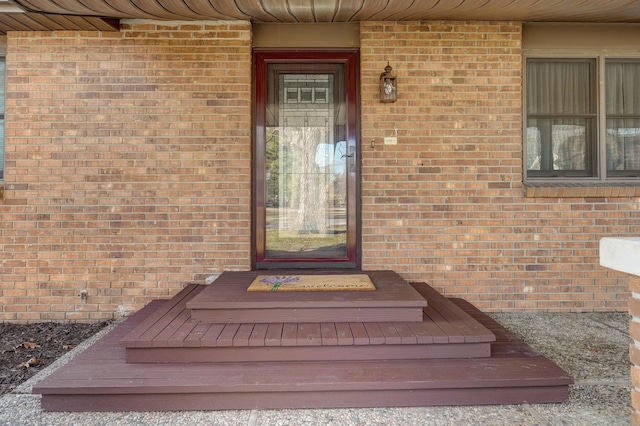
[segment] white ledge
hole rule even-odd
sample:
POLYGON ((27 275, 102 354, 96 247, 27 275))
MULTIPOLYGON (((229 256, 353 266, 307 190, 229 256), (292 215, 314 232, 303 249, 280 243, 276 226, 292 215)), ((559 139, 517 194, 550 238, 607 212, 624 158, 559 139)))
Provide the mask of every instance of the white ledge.
POLYGON ((640 276, 640 237, 609 237, 600 239, 600 265, 618 271, 633 275, 640 276))

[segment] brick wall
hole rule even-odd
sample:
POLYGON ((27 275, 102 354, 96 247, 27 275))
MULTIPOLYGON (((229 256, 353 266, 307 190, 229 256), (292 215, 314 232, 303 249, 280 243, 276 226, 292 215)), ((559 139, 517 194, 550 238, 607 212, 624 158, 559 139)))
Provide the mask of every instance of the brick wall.
POLYGON ((63 320, 96 320, 135 310, 150 299, 172 295, 187 282, 200 281, 223 270, 250 268, 251 124, 251 29, 249 23, 163 23, 124 21, 121 33, 70 32, 12 33, 8 36, 7 75, 6 183, 0 206, 0 321, 63 320), (77 296, 84 289, 89 294, 85 302, 77 296))
POLYGON ((602 236, 636 235, 640 230, 637 191, 576 188, 570 190, 522 188, 522 73, 521 24, 505 22, 415 22, 397 23, 369 22, 361 25, 362 125, 363 268, 368 269, 391 268, 410 280, 426 281, 448 295, 462 296, 484 310, 625 310, 628 293, 622 275, 598 267, 598 241, 602 236), (395 104, 379 103, 378 78, 388 60, 398 78, 399 98, 395 104), (398 136, 398 145, 383 145, 383 136, 398 136))
MULTIPOLYGON (((246 23, 159 23, 125 20, 121 33, 12 33, 8 38, 6 182, 0 208, 0 321, 65 320, 98 320, 134 310, 153 298, 171 296, 186 282, 199 282, 224 270, 248 270, 251 266, 251 27, 246 23), (77 296, 84 289, 89 296, 85 302, 77 296)), ((633 235, 640 231, 637 192, 587 189, 557 190, 522 188, 521 87, 521 25, 512 23, 456 23, 368 23, 361 25, 361 88, 363 269, 393 269, 408 279, 427 282, 448 295, 462 296, 484 310, 625 310, 628 293, 623 275, 597 267, 599 237, 633 235), (399 80, 399 101, 391 105, 378 102, 378 77, 389 60, 399 80), (398 145, 383 145, 383 136, 398 136, 398 145)))

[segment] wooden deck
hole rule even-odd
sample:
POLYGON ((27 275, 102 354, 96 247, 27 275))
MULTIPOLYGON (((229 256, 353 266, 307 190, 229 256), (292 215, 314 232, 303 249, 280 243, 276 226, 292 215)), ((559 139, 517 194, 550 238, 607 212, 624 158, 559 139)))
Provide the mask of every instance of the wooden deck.
POLYGON ((205 323, 192 321, 187 305, 207 287, 191 285, 187 287, 178 295, 166 303, 122 339, 119 343, 126 348, 127 362, 145 363, 242 362, 258 360, 274 361, 367 360, 445 358, 477 358, 490 356, 490 343, 496 340, 494 334, 478 323, 468 314, 427 286, 423 290, 431 302, 425 310, 425 314, 421 322, 331 322, 307 323, 205 323))
POLYGON ((53 411, 118 411, 362 407, 537 403, 566 401, 571 377, 556 365, 540 355, 498 324, 463 300, 445 298, 424 283, 412 285, 428 301, 422 322, 393 323, 361 322, 204 324, 189 320, 188 302, 203 290, 201 286, 189 286, 169 301, 155 301, 128 319, 80 355, 37 385, 33 392, 42 394, 42 408, 53 411), (490 346, 490 353, 472 354, 475 347, 490 346), (450 346, 469 349, 467 356, 451 350, 450 346))

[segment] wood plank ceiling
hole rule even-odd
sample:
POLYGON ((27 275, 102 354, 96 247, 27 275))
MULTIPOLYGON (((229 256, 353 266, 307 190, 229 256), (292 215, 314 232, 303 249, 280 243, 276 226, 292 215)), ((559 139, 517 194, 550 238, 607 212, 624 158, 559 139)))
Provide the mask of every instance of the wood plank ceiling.
POLYGON ((32 30, 117 30, 118 19, 129 18, 164 20, 246 20, 256 22, 353 22, 371 20, 482 20, 545 22, 571 22, 640 23, 640 3, 636 0, 0 0, 0 32, 32 30))

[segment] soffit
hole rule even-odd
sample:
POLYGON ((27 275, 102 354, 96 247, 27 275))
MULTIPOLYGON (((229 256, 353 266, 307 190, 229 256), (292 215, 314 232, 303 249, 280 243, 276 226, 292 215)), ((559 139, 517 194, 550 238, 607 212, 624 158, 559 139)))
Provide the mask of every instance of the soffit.
POLYGON ((375 20, 473 20, 543 22, 597 22, 612 23, 617 22, 640 23, 640 8, 636 0, 0 0, 0 33, 15 30, 113 30, 113 19, 195 20, 246 20, 254 22, 277 22, 286 23, 309 22, 353 22, 375 20), (3 6, 19 7, 24 13, 3 10, 3 6))

